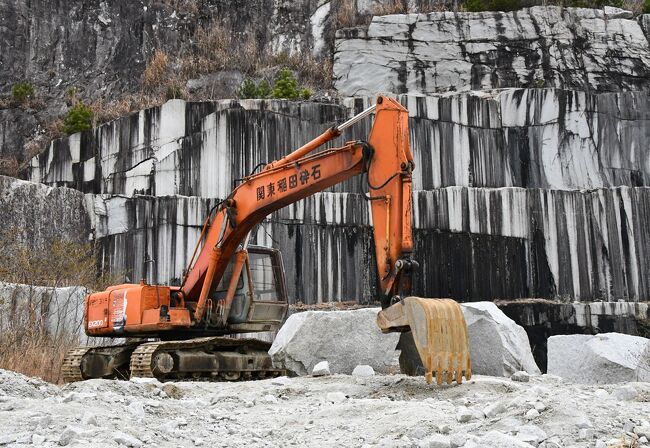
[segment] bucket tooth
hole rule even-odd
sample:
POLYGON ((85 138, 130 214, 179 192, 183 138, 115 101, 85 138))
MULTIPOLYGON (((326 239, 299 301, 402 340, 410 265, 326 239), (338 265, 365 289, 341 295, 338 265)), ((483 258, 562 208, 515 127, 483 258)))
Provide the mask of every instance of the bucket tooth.
POLYGON ((471 365, 467 327, 462 310, 457 302, 450 299, 431 299, 415 297, 408 297, 391 306, 379 312, 377 322, 383 332, 396 332, 412 331, 413 339, 425 370, 425 379, 428 384, 432 383, 434 371, 436 378, 436 382, 439 386, 444 382, 451 384, 455 377, 456 383, 461 384, 463 375, 468 381, 471 377, 471 365))

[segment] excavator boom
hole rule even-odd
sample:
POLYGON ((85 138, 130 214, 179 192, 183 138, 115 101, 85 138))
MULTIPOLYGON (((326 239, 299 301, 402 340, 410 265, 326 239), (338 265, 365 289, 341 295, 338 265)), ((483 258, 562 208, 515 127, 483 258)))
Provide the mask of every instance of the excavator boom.
POLYGON ((263 172, 247 177, 221 205, 219 212, 209 229, 202 250, 181 289, 187 297, 201 297, 194 317, 200 321, 211 285, 223 276, 227 264, 246 235, 270 213, 357 175, 367 173, 380 285, 385 297, 394 295, 398 286, 396 280, 408 271, 412 249, 411 222, 411 173, 414 166, 409 144, 408 125, 408 111, 394 100, 386 97, 379 97, 377 103, 353 119, 327 131, 316 139, 282 159, 267 165, 263 172), (346 146, 309 155, 313 151, 371 112, 375 112, 375 120, 368 142, 349 142, 346 146))

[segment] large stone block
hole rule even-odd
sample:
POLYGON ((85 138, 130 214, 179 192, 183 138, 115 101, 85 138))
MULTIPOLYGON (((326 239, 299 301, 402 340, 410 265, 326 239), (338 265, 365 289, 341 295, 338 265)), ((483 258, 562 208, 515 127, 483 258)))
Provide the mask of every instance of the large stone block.
POLYGON ((88 292, 87 288, 79 286, 55 288, 12 283, 0 282, 0 330, 7 331, 13 328, 29 325, 35 321, 42 322, 45 330, 54 337, 72 337, 84 341, 89 339, 85 336, 83 325, 84 299, 88 292))
MULTIPOLYGON (((0 230, 0 236, 11 238, 11 243, 20 243, 32 249, 43 249, 56 240, 87 241, 92 232, 89 218, 86 212, 84 194, 76 190, 67 188, 54 188, 39 183, 29 182, 10 177, 0 176, 0 208, 3 212, 2 224, 0 230), (6 231, 10 235, 3 235, 6 231)), ((12 261, 4 259, 0 264, 7 264, 12 261)))
POLYGON ((617 333, 603 333, 596 335, 561 335, 553 336, 548 339, 548 373, 553 374, 577 383, 596 384, 636 381, 650 381, 650 339, 617 333))
MULTIPOLYGON (((288 369, 300 375, 308 375, 319 361, 328 360, 332 373, 351 373, 358 364, 368 364, 381 373, 395 369, 395 350, 399 337, 398 333, 382 334, 376 324, 377 307, 350 311, 310 311, 292 314, 280 330, 269 352, 276 366, 288 369)), ((473 373, 498 376, 509 376, 519 370, 539 375, 540 371, 535 363, 525 331, 490 302, 461 304, 468 325, 473 373)))
POLYGON ((308 311, 294 314, 290 316, 280 330, 269 352, 275 365, 292 371, 299 375, 307 375, 311 373, 315 365, 322 361, 328 361, 331 373, 351 374, 356 366, 362 364, 369 365, 377 372, 387 372, 395 366, 395 350, 399 337, 399 333, 382 334, 375 321, 379 308, 366 308, 357 310, 341 311, 308 311))
POLYGON ((470 342, 470 350, 473 373, 497 376, 509 376, 518 371, 525 371, 532 374, 539 374, 540 371, 534 360, 527 335, 524 329, 509 318, 492 302, 478 302, 461 304, 468 327, 470 342))

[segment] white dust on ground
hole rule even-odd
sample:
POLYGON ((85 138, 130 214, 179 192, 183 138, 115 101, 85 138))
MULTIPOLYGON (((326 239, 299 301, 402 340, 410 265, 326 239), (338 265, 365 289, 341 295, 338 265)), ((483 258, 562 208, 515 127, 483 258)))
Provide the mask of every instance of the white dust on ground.
POLYGON ((337 375, 321 377, 281 378, 247 382, 224 383, 91 380, 59 387, 14 373, 0 370, 0 445, 5 446, 167 446, 277 447, 302 446, 468 447, 605 447, 618 441, 638 439, 643 447, 650 435, 650 383, 634 383, 594 386, 573 384, 553 376, 532 376, 529 382, 515 382, 510 379, 479 376, 459 386, 427 386, 422 379, 395 375, 360 377, 337 375))

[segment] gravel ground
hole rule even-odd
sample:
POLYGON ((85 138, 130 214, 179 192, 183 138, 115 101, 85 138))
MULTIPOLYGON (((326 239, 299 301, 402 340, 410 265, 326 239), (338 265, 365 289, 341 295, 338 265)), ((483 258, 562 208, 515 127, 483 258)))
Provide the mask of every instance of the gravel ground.
POLYGON ((564 447, 649 446, 645 437, 650 438, 650 383, 636 383, 596 386, 576 385, 548 375, 530 377, 528 382, 479 375, 462 385, 427 386, 422 379, 395 375, 378 375, 367 377, 337 375, 321 377, 281 378, 253 382, 209 383, 91 380, 60 387, 0 369, 0 445, 11 446, 161 446, 166 447, 191 446, 258 447, 310 446, 456 447, 564 447))

